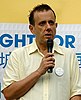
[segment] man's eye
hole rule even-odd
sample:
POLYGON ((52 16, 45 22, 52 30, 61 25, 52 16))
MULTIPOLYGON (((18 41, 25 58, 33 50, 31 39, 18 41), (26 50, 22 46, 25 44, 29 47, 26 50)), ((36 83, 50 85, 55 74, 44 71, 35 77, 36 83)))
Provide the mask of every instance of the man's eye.
POLYGON ((54 25, 55 22, 53 21, 49 21, 50 26, 51 25, 54 25))
POLYGON ((39 23, 40 26, 43 26, 47 23, 44 21, 39 23))

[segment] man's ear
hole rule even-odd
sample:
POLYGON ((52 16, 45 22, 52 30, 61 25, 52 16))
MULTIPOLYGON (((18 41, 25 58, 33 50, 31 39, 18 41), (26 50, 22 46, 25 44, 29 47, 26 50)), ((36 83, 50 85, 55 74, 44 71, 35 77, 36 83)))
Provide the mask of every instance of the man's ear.
POLYGON ((34 33, 34 26, 30 24, 29 27, 30 30, 33 35, 34 33))

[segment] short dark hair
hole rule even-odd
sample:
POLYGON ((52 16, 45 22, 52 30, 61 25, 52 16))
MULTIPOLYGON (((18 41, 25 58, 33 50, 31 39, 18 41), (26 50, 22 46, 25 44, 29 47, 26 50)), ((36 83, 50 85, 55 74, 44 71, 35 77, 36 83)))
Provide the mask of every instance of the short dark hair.
POLYGON ((42 5, 38 5, 35 7, 33 9, 30 13, 29 18, 29 22, 31 25, 35 25, 34 17, 34 13, 37 11, 40 11, 38 12, 42 11, 47 10, 45 11, 51 10, 54 14, 54 15, 56 19, 56 15, 52 8, 48 5, 46 4, 40 4, 42 5))

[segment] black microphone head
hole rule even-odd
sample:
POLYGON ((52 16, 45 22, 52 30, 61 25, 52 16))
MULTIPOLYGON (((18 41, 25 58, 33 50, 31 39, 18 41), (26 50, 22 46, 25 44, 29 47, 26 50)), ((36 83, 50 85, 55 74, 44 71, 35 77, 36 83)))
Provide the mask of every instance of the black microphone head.
POLYGON ((53 44, 53 39, 48 39, 47 42, 47 46, 48 52, 52 52, 53 44))

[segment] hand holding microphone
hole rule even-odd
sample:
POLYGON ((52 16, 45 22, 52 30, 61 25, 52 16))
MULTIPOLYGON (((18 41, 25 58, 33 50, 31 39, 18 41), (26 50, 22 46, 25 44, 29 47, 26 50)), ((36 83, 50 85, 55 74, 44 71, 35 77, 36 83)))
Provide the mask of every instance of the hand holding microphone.
POLYGON ((38 69, 36 70, 42 75, 46 73, 47 70, 49 72, 47 73, 52 73, 53 71, 53 70, 55 63, 55 59, 53 58, 54 54, 52 52, 53 44, 53 40, 52 39, 48 39, 47 42, 47 49, 48 53, 46 53, 42 59, 42 60, 38 69))

